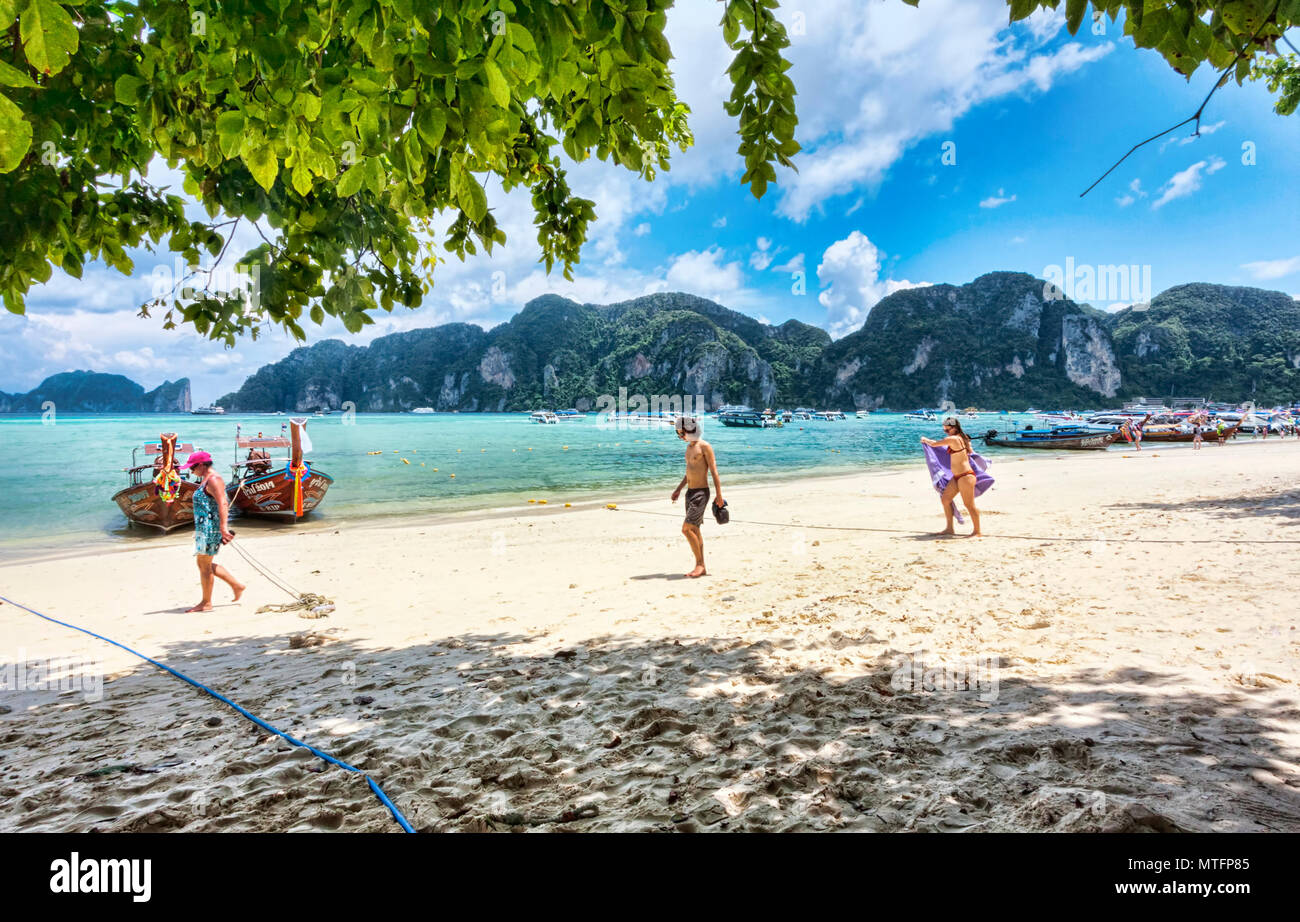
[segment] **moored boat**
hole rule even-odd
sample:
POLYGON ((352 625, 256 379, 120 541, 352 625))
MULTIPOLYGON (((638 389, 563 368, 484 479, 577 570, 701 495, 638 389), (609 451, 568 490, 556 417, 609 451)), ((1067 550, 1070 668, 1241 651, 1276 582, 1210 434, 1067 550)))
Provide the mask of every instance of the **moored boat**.
POLYGON ((771 417, 765 415, 761 412, 748 408, 726 408, 718 412, 717 418, 723 425, 731 427, 754 427, 758 428, 777 427, 783 425, 771 417))
POLYGON ((1020 430, 1000 435, 997 429, 991 429, 982 437, 986 445, 1003 447, 1063 450, 1104 450, 1119 436, 1117 431, 1099 431, 1070 426, 1038 430, 1032 429, 1020 430))
MULTIPOLYGON (((1148 426, 1143 429, 1142 436, 1142 442, 1193 442, 1196 434, 1192 428, 1184 426, 1148 426)), ((1201 434, 1203 441, 1216 441, 1221 438, 1233 438, 1239 430, 1239 425, 1227 426, 1220 432, 1215 427, 1203 425, 1201 434)))
POLYGON ((224 415, 225 411, 223 407, 215 405, 197 407, 191 411, 191 415, 224 415))
POLYGON ((191 444, 177 445, 175 433, 163 433, 158 443, 147 443, 142 447, 146 457, 155 456, 153 461, 143 465, 135 465, 138 448, 132 450, 132 466, 123 470, 129 477, 129 485, 115 493, 112 498, 131 524, 154 528, 166 533, 176 528, 193 525, 193 496, 198 485, 184 478, 179 469, 180 462, 176 456, 177 451, 188 453, 194 451, 191 444))
POLYGON ((553 411, 534 411, 530 416, 530 422, 537 424, 554 424, 558 423, 558 417, 553 411))
POLYGON ((919 409, 904 415, 902 419, 910 421, 938 422, 938 417, 933 411, 926 409, 919 409))
POLYGON ((237 427, 236 452, 248 451, 246 458, 232 465, 232 478, 227 490, 230 505, 241 514, 295 522, 318 507, 333 481, 329 475, 313 467, 304 455, 313 448, 305 432, 307 420, 303 418, 292 418, 287 426, 288 432, 274 438, 244 438, 237 427), (287 449, 286 457, 272 457, 271 449, 287 449))

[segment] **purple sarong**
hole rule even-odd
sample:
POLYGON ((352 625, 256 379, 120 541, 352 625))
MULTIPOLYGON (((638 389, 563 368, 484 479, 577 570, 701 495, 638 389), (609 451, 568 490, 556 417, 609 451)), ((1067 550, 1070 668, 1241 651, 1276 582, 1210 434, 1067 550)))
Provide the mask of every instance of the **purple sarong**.
MULTIPOLYGON (((949 450, 944 447, 922 445, 932 482, 937 492, 942 493, 952 478, 949 450)), ((982 456, 972 450, 970 454, 971 467, 976 473, 974 492, 976 496, 982 495, 995 482, 993 477, 986 472, 990 462, 982 456)), ((954 499, 950 504, 956 520, 960 523, 965 523, 954 499)))

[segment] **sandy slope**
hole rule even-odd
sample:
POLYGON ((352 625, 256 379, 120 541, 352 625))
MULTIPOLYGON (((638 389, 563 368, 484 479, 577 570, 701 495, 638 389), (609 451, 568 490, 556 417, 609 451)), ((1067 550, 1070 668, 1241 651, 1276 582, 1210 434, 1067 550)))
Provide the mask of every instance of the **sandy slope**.
MULTIPOLYGON (((192 675, 272 722, 372 773, 419 829, 1300 830, 1300 710, 1295 562, 1300 550, 1300 442, 1287 442, 998 460, 982 540, 932 538, 943 519, 923 469, 727 490, 734 522, 705 528, 710 577, 680 580, 690 561, 666 496, 678 473, 665 470, 665 496, 601 508, 526 507, 510 518, 354 526, 335 532, 240 528, 244 545, 299 587, 335 598, 338 611, 321 621, 254 609, 283 598, 228 550, 222 559, 253 584, 244 602, 201 617, 178 612, 195 599, 188 535, 148 542, 148 547, 0 566, 0 594, 113 637, 192 675), (962 665, 975 687, 954 688, 962 665)), ((98 702, 79 688, 0 693, 0 830, 397 830, 362 781, 285 744, 194 689, 121 651, 3 605, 4 662, 93 659, 108 677, 98 702)))

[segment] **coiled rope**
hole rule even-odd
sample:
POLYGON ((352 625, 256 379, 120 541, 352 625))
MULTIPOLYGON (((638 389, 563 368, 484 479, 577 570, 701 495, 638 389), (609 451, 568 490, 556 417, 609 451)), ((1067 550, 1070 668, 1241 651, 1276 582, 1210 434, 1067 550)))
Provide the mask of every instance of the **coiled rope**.
POLYGON ((143 654, 117 641, 76 625, 61 621, 1 595, 0 600, 55 624, 78 631, 122 649, 167 672, 222 702, 262 728, 282 738, 295 746, 305 749, 322 760, 364 777, 370 789, 407 834, 416 832, 401 812, 369 774, 290 735, 261 719, 240 705, 185 674, 165 664, 143 654))

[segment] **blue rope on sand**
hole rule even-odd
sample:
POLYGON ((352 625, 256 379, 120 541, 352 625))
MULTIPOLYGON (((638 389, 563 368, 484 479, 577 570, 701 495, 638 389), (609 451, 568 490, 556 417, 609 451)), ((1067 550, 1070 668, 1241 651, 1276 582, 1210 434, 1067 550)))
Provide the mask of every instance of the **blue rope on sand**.
POLYGON ((378 799, 389 811, 405 832, 412 833, 416 831, 375 781, 365 772, 289 735, 259 718, 240 705, 186 675, 123 644, 84 628, 58 620, 0 595, 0 600, 51 622, 83 633, 118 647, 169 673, 222 702, 264 729, 309 752, 327 762, 363 776, 378 799))

